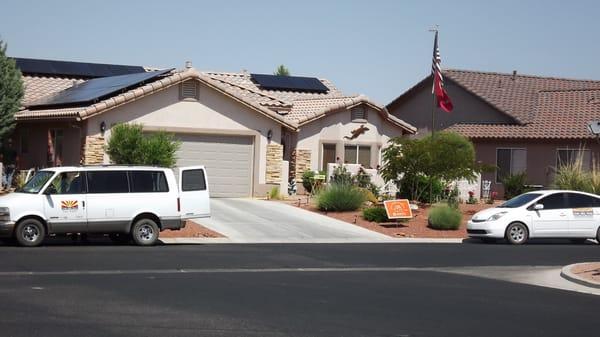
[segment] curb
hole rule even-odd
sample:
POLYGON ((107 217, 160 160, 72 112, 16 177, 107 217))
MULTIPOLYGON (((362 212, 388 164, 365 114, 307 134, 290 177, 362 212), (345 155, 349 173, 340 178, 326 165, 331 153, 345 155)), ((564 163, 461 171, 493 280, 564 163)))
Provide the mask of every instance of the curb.
POLYGON ((574 264, 568 265, 562 268, 560 275, 565 279, 572 282, 588 287, 600 289, 600 282, 585 279, 571 272, 572 268, 578 265, 585 264, 583 263, 576 263, 578 264, 574 264))
POLYGON ((462 243, 464 239, 430 238, 394 238, 377 240, 359 239, 330 239, 296 240, 292 239, 288 240, 266 239, 262 240, 239 240, 228 238, 191 238, 179 237, 177 238, 160 238, 159 240, 165 244, 335 244, 354 243, 359 244, 403 243, 407 244, 424 243, 440 243, 451 244, 462 243))

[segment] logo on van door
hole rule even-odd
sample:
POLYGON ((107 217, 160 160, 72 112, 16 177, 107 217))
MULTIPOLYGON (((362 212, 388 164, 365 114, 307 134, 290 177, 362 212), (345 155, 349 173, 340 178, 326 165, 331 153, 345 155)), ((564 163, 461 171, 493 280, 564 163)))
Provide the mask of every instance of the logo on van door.
POLYGON ((61 209, 64 211, 76 211, 78 208, 78 201, 76 200, 64 200, 66 201, 61 201, 61 209))

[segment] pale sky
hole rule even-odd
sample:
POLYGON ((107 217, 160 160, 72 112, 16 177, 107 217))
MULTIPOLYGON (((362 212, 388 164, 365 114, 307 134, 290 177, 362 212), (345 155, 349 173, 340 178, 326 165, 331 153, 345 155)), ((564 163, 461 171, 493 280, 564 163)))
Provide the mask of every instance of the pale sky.
POLYGON ((363 93, 381 104, 386 104, 430 73, 433 35, 427 30, 436 24, 440 26, 440 49, 443 68, 450 68, 519 73, 600 80, 600 70, 597 60, 600 50, 598 39, 600 31, 600 1, 377 1, 225 1, 112 1, 57 1, 3 0, 0 9, 0 38, 7 43, 9 56, 181 68, 188 59, 199 70, 240 72, 243 68, 253 73, 272 73, 279 64, 285 64, 293 75, 326 77, 347 94, 363 93))

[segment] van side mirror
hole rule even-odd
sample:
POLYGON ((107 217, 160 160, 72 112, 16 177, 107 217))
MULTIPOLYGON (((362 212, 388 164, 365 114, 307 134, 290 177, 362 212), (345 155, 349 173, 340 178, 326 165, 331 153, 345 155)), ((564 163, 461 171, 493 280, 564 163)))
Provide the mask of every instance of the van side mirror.
POLYGON ((46 188, 46 189, 43 194, 46 195, 58 194, 55 186, 51 184, 46 188))
POLYGON ((544 205, 542 204, 535 204, 533 208, 535 210, 542 210, 544 209, 544 205))

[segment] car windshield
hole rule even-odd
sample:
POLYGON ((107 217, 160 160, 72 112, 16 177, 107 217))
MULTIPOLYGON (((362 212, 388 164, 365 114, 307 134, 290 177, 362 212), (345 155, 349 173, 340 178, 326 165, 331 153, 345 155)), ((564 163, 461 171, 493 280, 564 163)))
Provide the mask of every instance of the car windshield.
POLYGON ((537 193, 525 193, 513 198, 498 206, 500 208, 515 208, 520 207, 541 196, 543 194, 537 193))
POLYGON ((16 190, 16 192, 35 194, 39 192, 49 179, 54 175, 55 171, 38 171, 23 187, 16 190))

